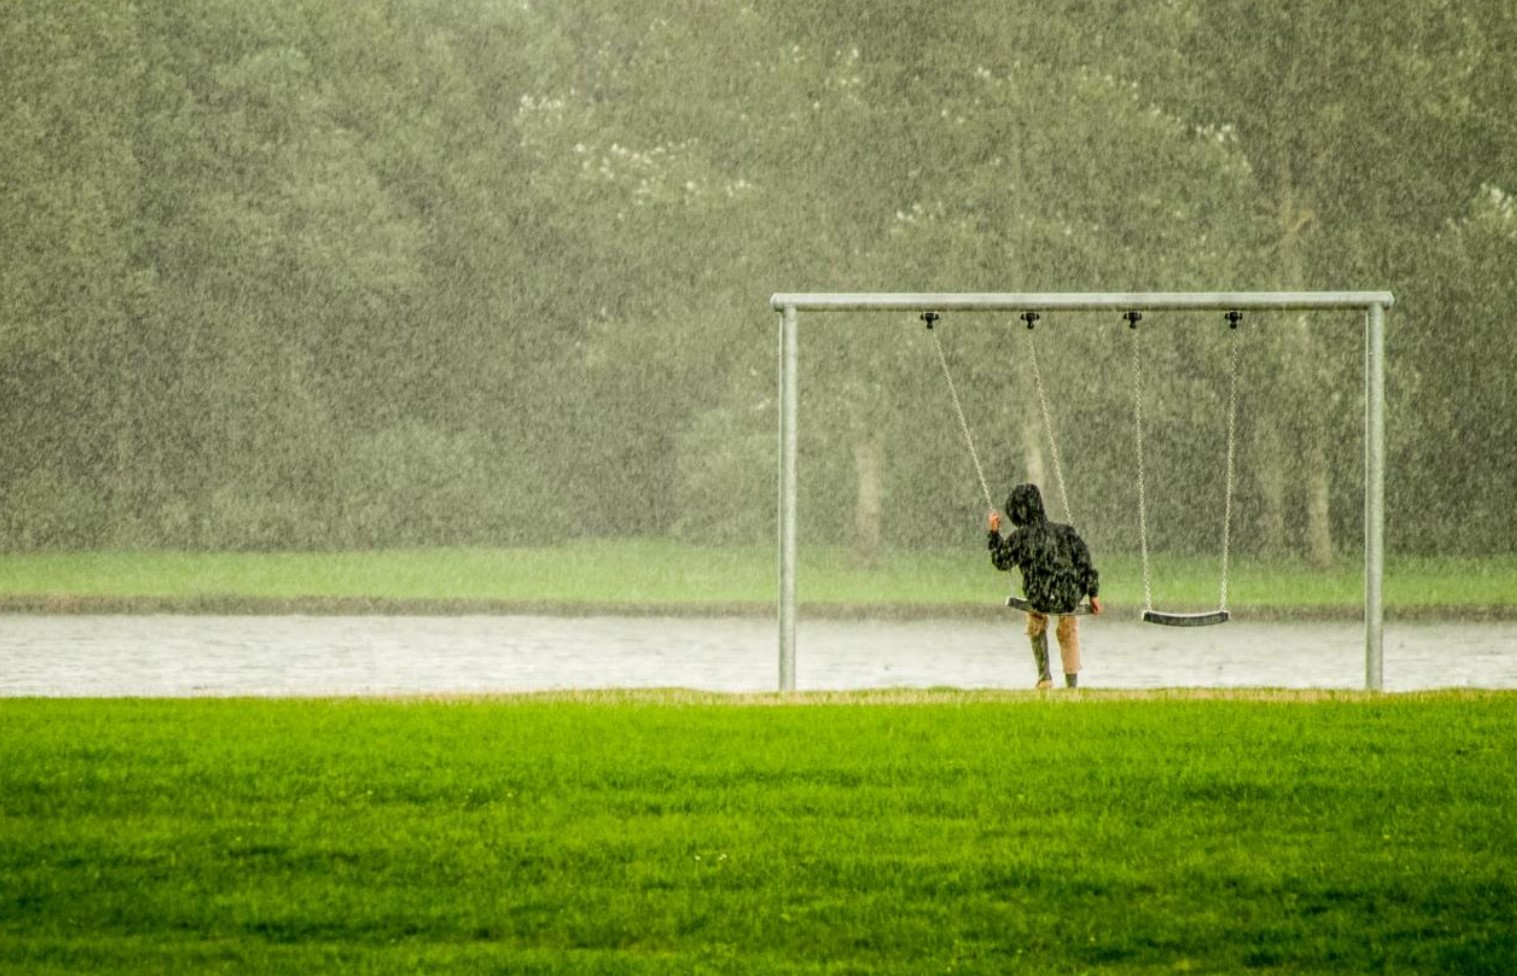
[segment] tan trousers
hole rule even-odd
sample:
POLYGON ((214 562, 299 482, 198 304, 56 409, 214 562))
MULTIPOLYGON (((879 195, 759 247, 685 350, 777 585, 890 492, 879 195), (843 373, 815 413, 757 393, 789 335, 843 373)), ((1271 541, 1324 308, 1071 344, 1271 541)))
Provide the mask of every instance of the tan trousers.
MULTIPOLYGON (((1075 615, 1059 616, 1055 629, 1055 634, 1059 647, 1063 669, 1066 675, 1079 673, 1081 666, 1081 660, 1078 619, 1075 615)), ((1048 624, 1048 616, 1040 613, 1028 613, 1026 631, 1028 638, 1035 638, 1046 632, 1048 624)))

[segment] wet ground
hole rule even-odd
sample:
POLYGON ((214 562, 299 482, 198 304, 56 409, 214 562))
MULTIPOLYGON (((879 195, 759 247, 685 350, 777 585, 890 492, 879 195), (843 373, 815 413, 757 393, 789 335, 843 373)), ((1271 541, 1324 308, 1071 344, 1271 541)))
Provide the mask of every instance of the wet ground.
MULTIPOLYGON (((679 687, 714 691, 772 691, 778 680, 777 630, 772 619, 491 616, 440 617, 0 615, 0 696, 292 696, 518 692, 580 688, 679 687)), ((1085 687, 1127 689, 1191 687, 1364 688, 1364 635, 1361 623, 1235 622, 1212 628, 1175 630, 1108 616, 1084 622, 1085 687)), ((842 690, 898 687, 1027 688, 1034 677, 1027 641, 1015 623, 951 620, 845 622, 817 620, 799 624, 796 675, 799 690, 842 690)), ((1517 688, 1517 625, 1510 623, 1397 623, 1386 627, 1383 674, 1388 692, 1443 688, 1517 688)))

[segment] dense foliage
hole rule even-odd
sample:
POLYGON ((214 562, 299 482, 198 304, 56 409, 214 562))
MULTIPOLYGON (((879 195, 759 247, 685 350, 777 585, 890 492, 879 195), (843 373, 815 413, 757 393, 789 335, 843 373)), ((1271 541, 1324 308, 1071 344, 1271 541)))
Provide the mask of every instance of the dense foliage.
MULTIPOLYGON (((773 292, 814 290, 1392 289, 1391 319, 1391 545, 1410 552, 1509 550, 1517 451, 1509 313, 1516 295, 1517 15, 1506 2, 1430 6, 1403 0, 1339 10, 1296 0, 914 4, 781 0, 531 4, 478 0, 48 2, 15 0, 0 23, 0 547, 324 548, 535 543, 600 532, 723 541, 765 540, 773 522, 773 292)), ((870 545, 958 543, 977 530, 982 503, 920 325, 858 318, 809 325, 804 338, 805 531, 814 538, 870 545)), ((1356 321, 1259 316, 1244 357, 1238 545, 1326 560, 1358 545, 1362 352, 1356 321)), ((1133 547, 1130 340, 1120 324, 1070 318, 1037 332, 1076 516, 1106 550, 1133 547)), ((1225 336, 1202 323, 1159 321, 1144 332, 1155 523, 1201 527, 1159 541, 1176 549, 1214 546, 1218 479, 1225 336)), ((1003 322, 961 320, 941 327, 994 487, 1051 471, 1022 337, 1003 322)))

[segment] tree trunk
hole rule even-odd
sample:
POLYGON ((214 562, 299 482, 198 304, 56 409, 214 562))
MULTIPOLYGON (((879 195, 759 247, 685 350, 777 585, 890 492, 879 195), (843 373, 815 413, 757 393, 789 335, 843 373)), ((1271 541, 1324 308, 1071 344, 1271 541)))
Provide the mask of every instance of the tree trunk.
POLYGON ((1286 549, 1285 518, 1285 456, 1284 445, 1278 426, 1267 424, 1257 432, 1255 440, 1255 461, 1252 466, 1255 474, 1259 503, 1257 530, 1260 550, 1264 555, 1281 556, 1286 549))
POLYGON ((854 555, 859 564, 870 569, 878 564, 883 544, 884 458, 883 446, 878 435, 869 435, 855 444, 854 453, 856 481, 856 495, 854 537, 854 555))
POLYGON ((1325 568, 1331 564, 1333 556, 1333 546, 1330 513, 1330 475, 1321 437, 1314 439, 1308 460, 1307 535, 1306 539, 1307 555, 1313 565, 1325 568))
MULTIPOLYGON (((1306 518, 1303 541, 1305 554, 1314 565, 1324 566, 1330 562, 1333 549, 1330 514, 1331 474, 1327 466, 1327 426, 1320 412, 1309 406, 1299 417, 1289 418, 1299 423, 1301 443, 1298 460, 1303 466, 1302 488, 1306 495, 1303 501, 1306 518)), ((1291 158, 1282 153, 1280 160, 1279 208, 1280 250, 1283 276, 1288 288, 1298 290, 1305 287, 1305 267, 1302 238, 1304 230, 1316 220, 1312 211, 1298 202, 1291 158)), ((1308 317, 1303 314, 1295 322, 1292 362, 1287 364, 1288 383, 1306 385, 1302 397, 1287 397, 1286 402, 1309 403, 1316 381, 1318 357, 1315 338, 1308 317)), ((1266 463, 1286 463, 1283 450, 1266 459, 1266 463)), ((1282 491, 1288 482, 1283 469, 1278 475, 1282 491)))

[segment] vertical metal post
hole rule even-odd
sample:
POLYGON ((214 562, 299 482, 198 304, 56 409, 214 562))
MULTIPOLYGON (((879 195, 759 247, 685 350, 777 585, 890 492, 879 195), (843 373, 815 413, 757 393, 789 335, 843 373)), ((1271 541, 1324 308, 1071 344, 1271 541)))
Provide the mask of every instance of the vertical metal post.
POLYGON ((797 466, 798 396, 797 388, 798 336, 796 306, 787 304, 782 313, 779 346, 779 465, 780 471, 778 491, 779 573, 779 690, 787 693, 795 690, 797 592, 796 587, 797 510, 798 484, 797 466))
POLYGON ((1366 410, 1365 446, 1365 605, 1366 689, 1377 692, 1383 690, 1383 594, 1385 503, 1385 421, 1384 306, 1376 302, 1368 307, 1366 326, 1366 355, 1365 382, 1366 410))

